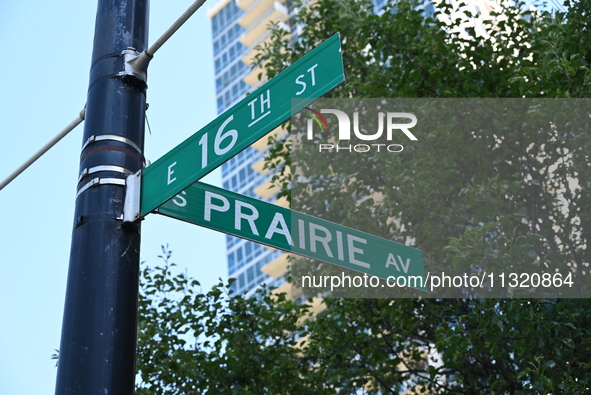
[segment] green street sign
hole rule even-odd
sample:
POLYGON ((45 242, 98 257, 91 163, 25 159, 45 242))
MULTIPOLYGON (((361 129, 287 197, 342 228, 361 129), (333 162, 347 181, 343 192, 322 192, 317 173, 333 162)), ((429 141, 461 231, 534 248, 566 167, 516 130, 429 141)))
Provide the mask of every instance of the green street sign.
POLYGON ((142 216, 147 214, 183 190, 290 118, 292 111, 291 98, 302 98, 296 111, 312 102, 326 93, 344 80, 344 76, 339 33, 338 33, 311 51, 288 68, 241 101, 142 171, 140 212, 142 216))
POLYGON ((386 279, 391 276, 418 277, 424 278, 424 268, 421 251, 417 249, 337 224, 256 199, 245 196, 203 183, 198 181, 158 208, 158 213, 225 233, 247 239, 279 249, 326 262, 360 272, 386 279))

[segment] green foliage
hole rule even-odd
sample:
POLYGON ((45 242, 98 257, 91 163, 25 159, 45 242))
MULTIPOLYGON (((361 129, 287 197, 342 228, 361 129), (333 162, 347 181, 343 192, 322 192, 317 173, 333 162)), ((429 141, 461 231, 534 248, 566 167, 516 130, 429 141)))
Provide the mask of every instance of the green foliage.
MULTIPOLYGON (((223 283, 202 295, 196 282, 183 274, 173 274, 168 251, 164 250, 164 266, 143 270, 138 345, 138 393, 153 394, 230 393, 425 393, 504 394, 588 393, 591 385, 591 307, 587 300, 555 299, 424 300, 402 299, 325 299, 326 311, 304 325, 297 325, 309 315, 311 307, 271 295, 263 287, 252 299, 233 294, 223 283)), ((381 204, 371 201, 357 212, 347 211, 342 219, 402 241, 411 236, 428 261, 460 266, 478 262, 548 262, 558 265, 570 261, 582 268, 591 261, 588 245, 591 238, 590 162, 591 138, 588 130, 565 136, 555 130, 528 136, 499 132, 499 137, 479 135, 476 126, 474 135, 458 136, 453 130, 433 137, 423 136, 420 150, 409 149, 388 164, 378 161, 361 164, 353 160, 330 163, 342 171, 315 181, 314 198, 306 202, 309 214, 325 217, 341 211, 351 201, 375 191, 385 195, 381 204), (579 180, 579 188, 563 188, 573 177, 579 180), (396 227, 382 219, 398 218, 405 227, 396 227), (360 181, 372 173, 373 185, 360 181), (559 203, 555 191, 564 190, 559 203)), ((360 0, 316 0, 307 7, 295 0, 291 5, 299 11, 294 22, 303 24, 302 34, 293 44, 277 26, 255 60, 272 77, 335 32, 341 32, 346 83, 331 92, 331 97, 386 98, 581 98, 590 96, 591 33, 589 29, 591 1, 565 2, 566 12, 522 12, 518 7, 504 6, 493 21, 484 24, 486 34, 459 35, 460 19, 450 20, 452 7, 444 4, 434 16, 426 16, 413 0, 403 0, 387 5, 383 13, 375 15, 369 2, 360 0)), ((291 165, 290 143, 279 140, 268 156, 268 167, 278 170, 275 181, 287 195, 292 181, 284 170, 291 165)))
MULTIPOLYGON (((429 261, 451 266, 528 264, 564 267, 571 262, 588 272, 591 224, 588 193, 591 166, 589 155, 591 136, 587 127, 565 135, 559 127, 533 135, 520 133, 519 118, 495 136, 477 133, 485 127, 474 124, 472 135, 459 135, 455 129, 448 113, 438 120, 437 135, 421 136, 420 149, 409 148, 393 159, 380 157, 362 162, 351 157, 298 158, 312 195, 298 202, 312 215, 358 224, 403 242, 411 238, 429 261), (374 192, 383 192, 384 199, 369 212, 362 206, 352 213, 350 201, 374 192), (333 173, 314 177, 314 169, 331 168, 333 173), (403 224, 397 229, 383 220, 391 216, 403 224), (580 180, 578 188, 565 188, 570 179, 580 180)), ((443 3, 433 17, 423 15, 416 2, 403 0, 387 6, 382 14, 374 15, 368 3, 350 0, 318 0, 300 11, 298 18, 305 28, 299 40, 280 55, 270 47, 257 60, 278 67, 275 57, 293 61, 339 30, 342 36, 346 83, 332 92, 332 97, 437 98, 576 98, 590 97, 589 64, 591 60, 589 21, 590 1, 566 2, 564 12, 522 11, 523 6, 505 5, 492 20, 484 23, 485 32, 461 28, 461 20, 448 18, 454 8, 443 3)), ((416 373, 417 391, 480 393, 584 393, 589 386, 589 358, 580 350, 587 345, 587 320, 591 311, 579 300, 471 300, 427 301, 419 302, 399 299, 392 306, 380 301, 327 300, 328 313, 317 321, 338 319, 341 310, 362 318, 373 304, 378 316, 388 316, 394 305, 408 308, 405 318, 415 326, 396 328, 402 339, 385 336, 384 327, 374 332, 371 319, 362 320, 358 325, 374 335, 372 341, 403 345, 406 350, 423 349, 421 371, 416 373), (441 360, 434 362, 427 359, 433 347, 441 360), (424 345, 413 341, 418 334, 426 336, 424 345)), ((351 345, 350 351, 357 360, 377 356, 351 345)), ((400 375, 400 371, 392 367, 373 370, 387 376, 400 375)), ((396 390, 396 382, 383 379, 382 391, 396 390)), ((287 152, 271 151, 268 160, 276 162, 287 152)), ((336 380, 347 383, 355 377, 348 372, 336 380)), ((393 349, 386 359, 392 363, 400 355, 393 349)), ((557 119, 558 125, 572 121, 557 119)), ((346 328, 341 335, 351 335, 346 328)))
POLYGON ((138 368, 138 394, 200 394, 205 392, 225 394, 296 393, 307 393, 314 380, 300 381, 300 373, 309 370, 309 361, 296 349, 297 338, 304 329, 296 324, 307 315, 309 306, 286 300, 284 295, 271 294, 264 288, 258 290, 254 296, 249 298, 234 294, 229 284, 220 283, 206 293, 200 292, 199 283, 182 273, 173 274, 175 264, 170 262, 171 252, 163 247, 163 265, 154 268, 144 267, 141 277, 142 289, 140 296, 137 364, 138 368))

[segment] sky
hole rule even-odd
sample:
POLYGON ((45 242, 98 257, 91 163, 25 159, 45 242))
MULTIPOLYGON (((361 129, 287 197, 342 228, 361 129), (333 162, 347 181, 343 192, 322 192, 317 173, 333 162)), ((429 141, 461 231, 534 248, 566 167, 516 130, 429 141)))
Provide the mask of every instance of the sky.
MULTIPOLYGON (((82 137, 82 123, 20 176, 0 192, 0 257, 0 395, 30 395, 54 394, 56 369, 51 356, 59 347, 82 137)), ((73 120, 85 104, 93 40, 97 1, 58 0, 51 2, 33 0, 25 2, 0 1, 0 181, 5 178, 73 120)), ((152 133, 146 132, 145 155, 152 163, 216 117, 210 20, 206 16, 207 10, 216 3, 209 1, 155 54, 148 70, 148 119, 152 133)), ((224 234, 150 213, 142 223, 141 259, 152 266, 159 263, 160 246, 168 244, 173 253, 173 261, 201 282, 205 291, 220 279, 227 279, 224 234)), ((149 44, 153 43, 191 4, 193 0, 151 0, 149 44)), ((220 173, 217 169, 203 180, 220 186, 220 173)))

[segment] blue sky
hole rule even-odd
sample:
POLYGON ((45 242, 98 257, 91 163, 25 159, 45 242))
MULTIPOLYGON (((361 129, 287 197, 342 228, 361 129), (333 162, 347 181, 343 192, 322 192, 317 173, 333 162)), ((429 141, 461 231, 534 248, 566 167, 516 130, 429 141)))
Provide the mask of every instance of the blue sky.
MULTIPOLYGON (((0 280, 0 395, 54 394, 56 368, 50 354, 59 346, 73 216, 83 125, 79 126, 0 193, 0 241, 1 245, 0 280)), ((0 55, 0 180, 2 180, 75 118, 85 104, 97 1, 58 0, 50 3, 34 0, 26 2, 8 1, 0 2, 0 35, 2 48, 0 55)), ((215 3, 209 1, 156 54, 148 69, 148 118, 152 133, 146 135, 146 157, 152 162, 216 117, 210 21, 206 17, 206 9, 215 3)), ((142 260, 156 265, 161 245, 168 244, 173 251, 173 260, 209 289, 221 277, 227 279, 224 236, 219 233, 152 214, 142 224, 142 260)), ((150 43, 154 42, 191 4, 191 0, 152 0, 150 16, 150 43)), ((220 173, 216 170, 204 180, 219 186, 220 173)))

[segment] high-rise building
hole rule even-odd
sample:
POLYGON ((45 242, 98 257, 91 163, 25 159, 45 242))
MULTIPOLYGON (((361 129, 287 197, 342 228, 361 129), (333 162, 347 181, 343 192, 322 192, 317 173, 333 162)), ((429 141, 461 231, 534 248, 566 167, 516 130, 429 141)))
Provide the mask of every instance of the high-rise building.
MULTIPOLYGON (((288 7, 288 0, 220 0, 208 11, 208 16, 211 20, 217 105, 218 115, 224 112, 261 84, 259 79, 260 69, 252 69, 251 65, 256 53, 256 47, 270 38, 269 23, 279 23, 289 32, 288 23, 291 11, 288 7)), ((286 254, 246 240, 226 235, 228 270, 229 276, 237 279, 233 287, 238 293, 251 292, 263 283, 279 287, 279 291, 290 291, 282 275, 286 272, 288 262, 286 254)), ((224 188, 245 195, 285 205, 285 201, 276 201, 275 196, 277 191, 271 188, 269 180, 271 175, 264 172, 262 164, 267 140, 264 138, 222 165, 222 183, 224 188)), ((467 7, 478 16, 475 20, 477 28, 482 19, 487 19, 496 4, 495 0, 469 0, 467 7)), ((434 14, 434 1, 426 0, 422 6, 427 14, 434 14)), ((380 13, 387 0, 372 0, 375 12, 380 13)), ((463 15, 462 5, 455 5, 456 10, 463 15)))
MULTIPOLYGON (((218 113, 222 113, 259 85, 258 70, 252 70, 250 66, 255 55, 255 48, 269 38, 268 26, 270 22, 286 23, 288 19, 288 11, 284 0, 221 0, 209 10, 208 16, 211 20, 214 58, 217 106, 218 113)), ((226 236, 228 267, 229 276, 237 279, 233 286, 238 293, 251 292, 263 283, 280 286, 284 280, 267 275, 262 269, 274 261, 283 260, 281 252, 273 250, 259 244, 231 236, 226 236)), ((222 184, 224 188, 252 197, 275 201, 275 194, 268 187, 269 174, 264 174, 260 165, 263 159, 265 142, 245 150, 227 162, 222 167, 222 184), (254 170, 258 162, 260 171, 254 170)))

